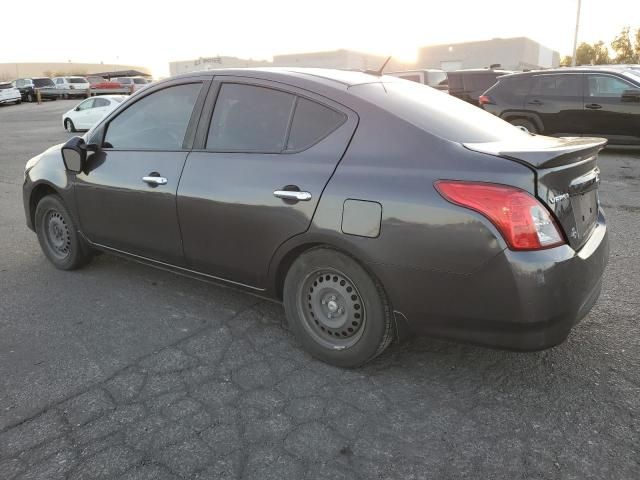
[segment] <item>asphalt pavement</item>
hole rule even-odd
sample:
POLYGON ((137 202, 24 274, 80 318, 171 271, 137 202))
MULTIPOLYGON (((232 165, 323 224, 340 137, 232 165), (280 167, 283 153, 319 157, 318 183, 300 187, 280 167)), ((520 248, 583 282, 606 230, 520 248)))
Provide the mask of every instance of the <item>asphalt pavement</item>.
POLYGON ((35 236, 25 225, 21 194, 24 162, 46 148, 67 139, 59 116, 78 102, 61 101, 0 107, 0 479, 302 479, 639 479, 640 470, 640 153, 606 151, 599 157, 602 174, 601 198, 611 233, 611 256, 600 301, 563 344, 547 351, 523 354, 489 349, 427 338, 392 345, 383 355, 361 369, 343 370, 322 364, 303 353, 287 329, 281 306, 234 290, 203 283, 107 255, 98 256, 87 268, 73 272, 57 271, 44 259, 35 236))

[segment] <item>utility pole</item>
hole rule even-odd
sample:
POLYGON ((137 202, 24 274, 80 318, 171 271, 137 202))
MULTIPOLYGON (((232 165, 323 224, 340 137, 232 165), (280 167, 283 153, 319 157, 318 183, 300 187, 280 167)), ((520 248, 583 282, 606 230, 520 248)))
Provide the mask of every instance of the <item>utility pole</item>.
POLYGON ((580 16, 581 4, 581 0, 578 0, 577 9, 576 24, 575 29, 574 40, 573 49, 572 62, 572 66, 576 66, 576 59, 577 45, 578 35, 580 16))

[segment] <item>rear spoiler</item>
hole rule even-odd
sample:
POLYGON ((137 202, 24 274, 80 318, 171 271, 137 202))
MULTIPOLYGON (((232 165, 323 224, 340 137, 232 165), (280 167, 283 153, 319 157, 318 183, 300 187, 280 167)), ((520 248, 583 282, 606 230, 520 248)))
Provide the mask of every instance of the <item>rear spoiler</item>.
POLYGON ((463 146, 469 150, 507 158, 538 168, 550 168, 579 162, 591 158, 604 148, 607 143, 607 139, 592 137, 563 137, 559 138, 533 135, 528 138, 495 142, 479 143, 464 143, 463 146))

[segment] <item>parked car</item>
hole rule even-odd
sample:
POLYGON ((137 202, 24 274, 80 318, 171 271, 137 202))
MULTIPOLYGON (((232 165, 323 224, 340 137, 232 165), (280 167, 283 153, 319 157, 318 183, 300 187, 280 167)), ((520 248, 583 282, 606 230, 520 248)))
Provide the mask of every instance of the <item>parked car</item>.
POLYGON ((188 74, 160 81, 126 100, 83 137, 72 137, 66 144, 54 146, 26 163, 23 196, 27 225, 36 232, 44 254, 57 268, 71 270, 86 264, 97 249, 197 278, 239 287, 260 296, 283 300, 289 326, 309 353, 329 363, 352 368, 380 354, 393 339, 423 333, 520 350, 543 349, 564 341, 573 325, 586 315, 598 298, 608 254, 607 226, 598 201, 599 173, 596 156, 607 141, 598 138, 562 139, 531 135, 486 112, 416 83, 349 70, 289 69, 232 69, 188 74))
POLYGON ((118 82, 104 79, 103 77, 90 76, 86 78, 90 84, 90 89, 120 89, 124 87, 118 82))
POLYGON ((50 78, 44 77, 36 77, 32 78, 22 78, 16 79, 13 83, 20 93, 23 101, 32 102, 36 101, 36 92, 40 90, 42 99, 57 100, 58 96, 54 91, 55 89, 55 84, 50 78))
POLYGON ((75 76, 68 76, 66 77, 54 77, 53 80, 57 89, 64 91, 63 97, 78 96, 86 96, 87 92, 90 88, 90 84, 85 77, 75 76))
POLYGON ((533 133, 558 136, 601 136, 609 139, 610 143, 621 145, 640 145, 640 76, 637 71, 612 68, 566 68, 522 73, 499 77, 498 83, 485 92, 480 101, 482 108, 516 125, 520 125, 533 133))
POLYGON ((423 84, 440 90, 448 92, 448 80, 447 73, 442 70, 434 69, 422 69, 418 70, 413 70, 394 72, 387 73, 389 75, 423 84))
POLYGON ((14 103, 18 104, 21 103, 22 99, 21 95, 18 89, 14 87, 11 83, 7 82, 0 82, 0 104, 14 103))
POLYGON ((469 69, 447 72, 449 93, 454 96, 474 105, 479 107, 479 97, 490 87, 496 83, 497 78, 503 75, 513 73, 512 71, 495 69, 469 69))
POLYGON ((142 77, 121 77, 114 79, 119 83, 126 88, 130 88, 132 93, 143 88, 147 86, 148 83, 146 79, 142 77))
POLYGON ((87 130, 91 128, 101 120, 105 116, 117 107, 126 97, 122 95, 102 95, 85 99, 75 107, 62 115, 62 122, 65 129, 70 132, 75 132, 78 130, 87 130))

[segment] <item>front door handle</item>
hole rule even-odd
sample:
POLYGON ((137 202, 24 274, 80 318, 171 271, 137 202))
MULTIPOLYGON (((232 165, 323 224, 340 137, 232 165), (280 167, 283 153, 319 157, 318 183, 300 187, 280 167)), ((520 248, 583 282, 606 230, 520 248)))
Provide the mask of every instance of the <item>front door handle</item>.
POLYGON ((309 201, 312 197, 311 193, 304 191, 279 190, 278 190, 273 192, 274 196, 282 199, 300 201, 309 201))
POLYGON ((594 109, 600 109, 603 107, 599 104, 597 104, 591 103, 593 104, 589 104, 585 105, 585 108, 596 110, 594 109))
POLYGON ((152 186, 164 185, 168 182, 167 178, 159 176, 145 176, 141 178, 144 182, 152 186))
POLYGON ((533 105, 542 105, 542 102, 539 100, 531 100, 533 101, 529 101, 528 104, 533 105))

